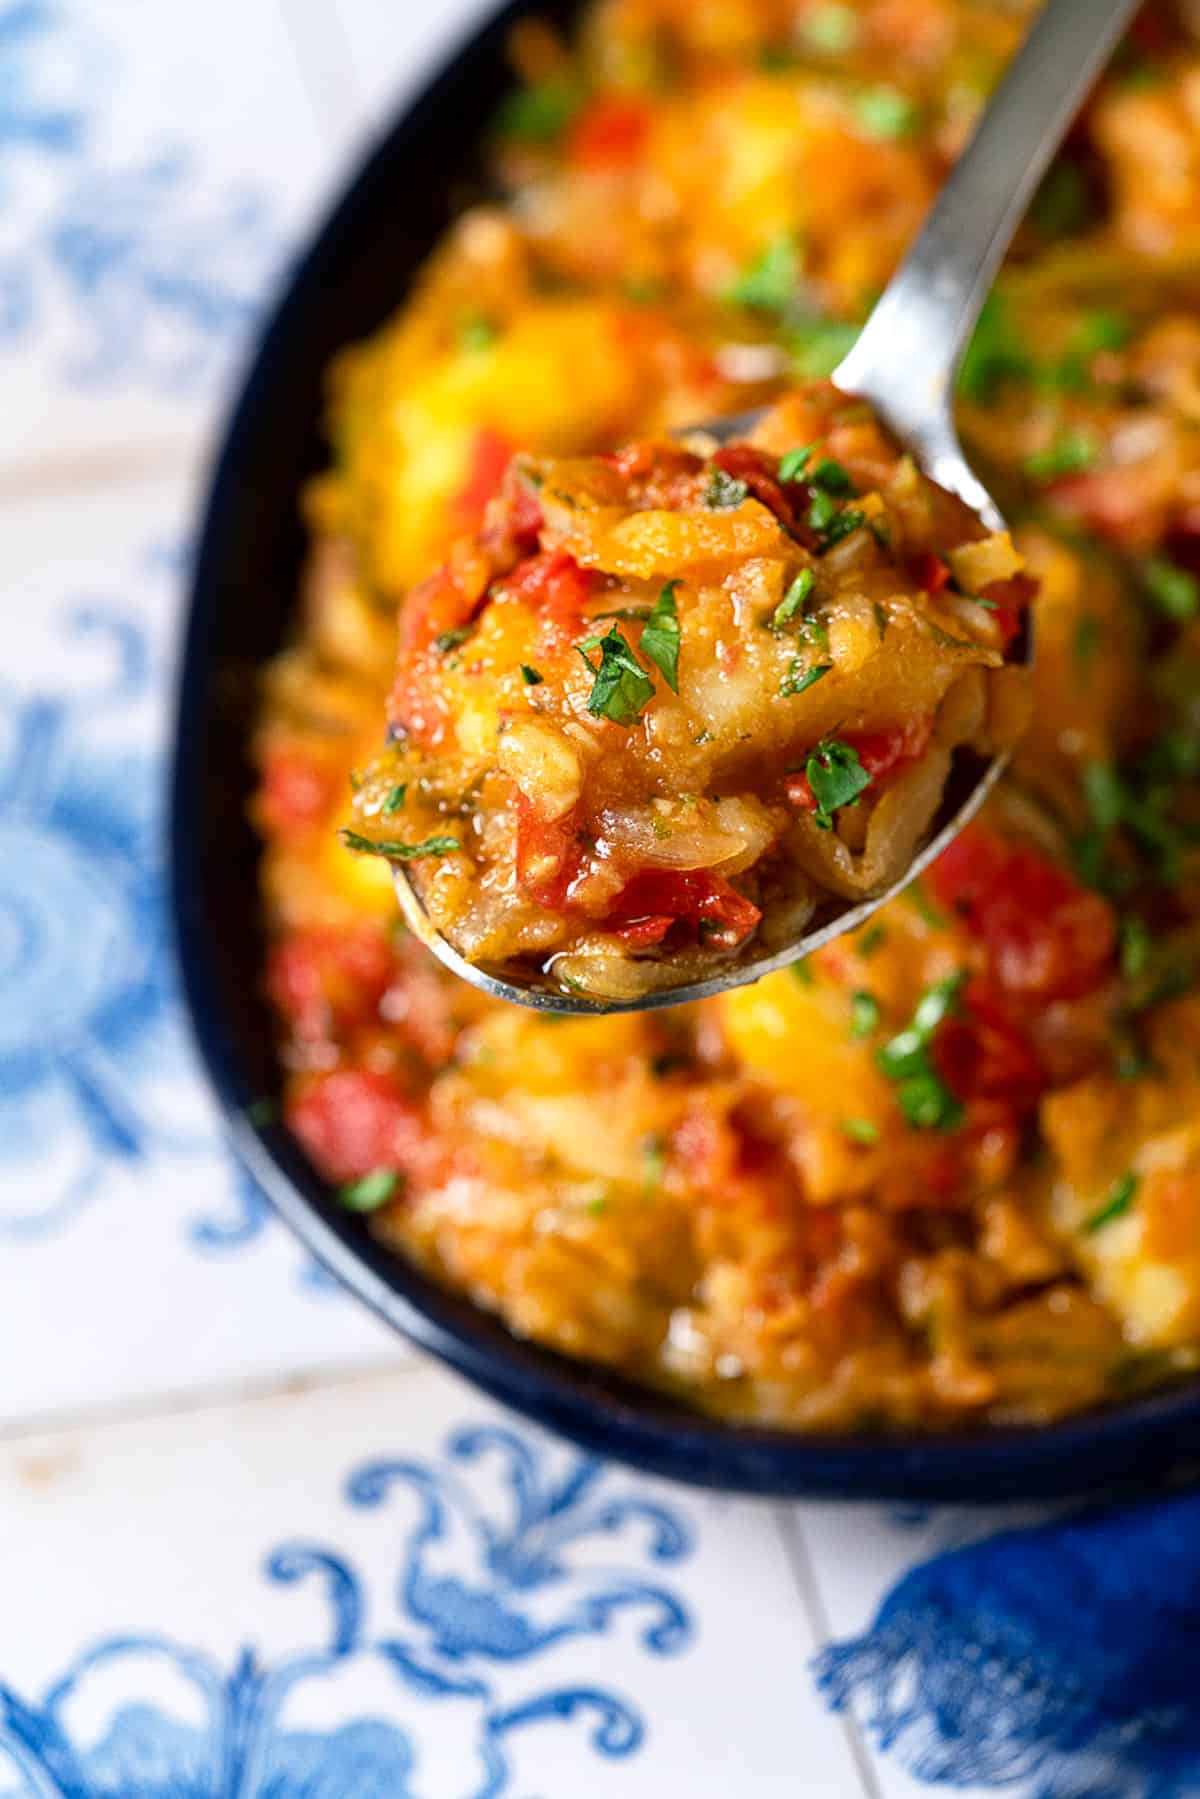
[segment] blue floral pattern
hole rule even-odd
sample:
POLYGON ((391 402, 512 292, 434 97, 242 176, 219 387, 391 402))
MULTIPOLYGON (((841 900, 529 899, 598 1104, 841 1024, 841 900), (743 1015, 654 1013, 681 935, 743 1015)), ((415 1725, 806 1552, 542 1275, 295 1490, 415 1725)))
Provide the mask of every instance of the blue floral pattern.
POLYGON ((646 1720, 630 1696, 592 1678, 556 1680, 549 1664, 560 1645, 608 1635, 626 1615, 636 1623, 635 1641, 648 1656, 674 1656, 688 1647, 694 1627, 680 1598, 644 1568, 679 1564, 692 1552, 692 1531, 682 1512, 642 1496, 590 1457, 572 1456, 556 1474, 548 1450, 507 1427, 484 1425, 455 1432, 437 1464, 404 1458, 368 1463, 351 1473, 344 1495, 355 1509, 406 1503, 413 1516, 401 1539, 399 1573, 392 1596, 376 1595, 348 1557, 325 1545, 294 1541, 277 1547, 266 1560, 266 1579, 277 1586, 317 1585, 327 1625, 320 1639, 271 1658, 246 1645, 227 1668, 206 1652, 155 1635, 116 1635, 92 1646, 37 1700, 26 1699, 0 1675, 0 1799, 498 1799, 514 1790, 522 1735, 535 1725, 559 1722, 581 1730, 579 1752, 610 1760, 631 1757, 646 1741, 646 1720), (598 1538, 621 1544, 616 1566, 588 1554, 598 1538))
POLYGON ((0 237, 0 352, 24 347, 40 318, 53 308, 71 320, 60 375, 70 383, 108 389, 118 380, 166 395, 192 394, 222 370, 256 315, 270 278, 281 265, 281 246, 266 199, 253 189, 210 192, 194 157, 175 144, 162 144, 130 166, 110 166, 95 149, 96 71, 106 52, 85 30, 80 10, 36 0, 0 0, 0 199, 8 166, 33 157, 51 194, 0 237))
MULTIPOLYGON (((61 643, 67 666, 96 668, 95 680, 69 691, 0 689, 0 1076, 0 1240, 39 1236, 66 1223, 83 1205, 98 1201, 121 1172, 156 1173, 161 1156, 202 1155, 210 1159, 238 1209, 235 1217, 198 1219, 192 1226, 193 1242, 207 1250, 237 1247, 262 1230, 267 1215, 263 1198, 220 1146, 207 1108, 198 1109, 194 1065, 181 1020, 168 941, 162 857, 161 764, 144 743, 119 727, 161 676, 142 625, 133 614, 107 602, 78 605, 66 613, 61 643)), ((178 559, 155 551, 149 560, 161 570, 178 559)))

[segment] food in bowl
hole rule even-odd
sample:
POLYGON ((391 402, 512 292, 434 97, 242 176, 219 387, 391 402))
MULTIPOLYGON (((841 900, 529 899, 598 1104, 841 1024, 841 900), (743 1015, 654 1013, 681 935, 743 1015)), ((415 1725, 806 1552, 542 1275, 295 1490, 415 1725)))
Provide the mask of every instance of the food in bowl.
POLYGON ((810 927, 901 880, 933 822, 956 750, 966 745, 983 757, 1011 747, 1023 723, 1024 670, 1003 664, 1029 593, 1008 532, 988 532, 963 503, 924 476, 859 403, 824 384, 800 390, 768 412, 750 440, 708 445, 644 439, 607 456, 514 459, 477 535, 460 541, 443 567, 401 600, 398 665, 389 705, 390 746, 358 786, 350 847, 406 864, 430 922, 468 961, 575 993, 627 1000, 703 978, 755 949, 781 949, 810 927))
POLYGON ((337 832, 354 827, 352 787, 376 757, 396 664, 396 610, 482 523, 517 447, 539 460, 586 457, 773 398, 831 368, 911 234, 1021 28, 1021 8, 953 0, 864 0, 858 5, 613 0, 588 14, 574 50, 530 27, 513 44, 524 82, 496 129, 497 201, 464 214, 395 318, 331 372, 332 465, 307 499, 314 544, 295 640, 268 671, 258 740, 263 903, 273 939, 266 979, 279 1011, 287 1122, 348 1205, 399 1254, 541 1343, 610 1365, 722 1416, 798 1430, 924 1431, 1051 1420, 1173 1378, 1200 1360, 1200 881, 1200 496, 1196 476, 1200 55, 1181 11, 1151 10, 1098 90, 1032 212, 979 331, 963 376, 962 429, 1001 498, 1036 593, 1033 721, 988 808, 925 875, 862 928, 790 970, 699 1005, 650 1014, 559 1020, 497 1004, 451 978, 399 927, 386 859, 349 854, 337 832))

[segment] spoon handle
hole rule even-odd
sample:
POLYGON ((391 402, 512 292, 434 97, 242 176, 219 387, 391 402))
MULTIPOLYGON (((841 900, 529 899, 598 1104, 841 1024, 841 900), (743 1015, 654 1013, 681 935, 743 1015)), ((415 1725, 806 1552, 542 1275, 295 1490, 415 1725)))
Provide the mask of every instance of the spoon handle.
POLYGON ((1110 54, 1138 0, 1047 0, 907 255, 874 308, 858 340, 832 377, 839 387, 869 399, 896 435, 916 451, 934 476, 943 454, 958 455, 951 419, 954 380, 967 343, 998 268, 1037 186, 1073 117, 1110 54))

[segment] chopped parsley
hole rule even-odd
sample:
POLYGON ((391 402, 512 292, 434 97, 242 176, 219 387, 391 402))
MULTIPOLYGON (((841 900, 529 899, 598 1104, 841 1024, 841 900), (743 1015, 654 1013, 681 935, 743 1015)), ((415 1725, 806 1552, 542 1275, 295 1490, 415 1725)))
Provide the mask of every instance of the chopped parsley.
POLYGON ((749 497, 749 487, 744 481, 734 478, 720 468, 714 468, 710 474, 703 495, 703 505, 712 510, 731 510, 737 508, 749 497))
POLYGON ((848 1139, 863 1146, 871 1146, 877 1143, 880 1137, 880 1129, 872 1120, 860 1117, 851 1117, 843 1120, 841 1128, 848 1139))
POLYGON ((911 135, 919 124, 920 110, 912 99, 894 87, 881 86, 867 89, 857 96, 854 105, 855 119, 861 130, 869 137, 878 141, 894 141, 911 135))
POLYGON ((661 1186, 666 1167, 666 1143, 663 1137, 656 1133, 649 1136, 643 1140, 642 1151, 642 1190, 647 1194, 654 1192, 661 1186))
POLYGON ((795 697, 801 695, 832 671, 833 665, 828 663, 813 665, 806 668, 801 658, 795 658, 781 683, 779 691, 782 697, 795 697))
POLYGON ((835 813, 846 806, 853 806, 871 782, 871 776, 863 767, 857 751, 849 744, 837 739, 826 739, 816 745, 806 760, 805 771, 816 805, 815 822, 821 829, 832 829, 835 813))
POLYGON ((800 27, 800 35, 807 48, 833 55, 848 51, 858 41, 859 23, 853 8, 843 4, 831 3, 817 6, 808 13, 800 27))
POLYGON ((373 840, 347 828, 338 833, 345 847, 355 852, 382 856, 392 860, 408 861, 431 856, 438 856, 459 851, 462 847, 459 839, 451 836, 436 836, 414 844, 389 839, 373 840))
POLYGON ((396 1170, 380 1168, 371 1171, 358 1179, 338 1188, 338 1196, 341 1203, 347 1210, 358 1213, 371 1213, 387 1203, 394 1195, 400 1183, 400 1176, 396 1170))
POLYGON ((809 526, 818 533, 826 533, 837 516, 837 506, 832 496, 823 490, 819 490, 812 495, 808 518, 809 526))
POLYGON ((1200 611, 1200 583, 1194 575, 1163 556, 1149 558, 1142 566, 1142 580, 1146 593, 1163 615, 1176 622, 1182 623, 1195 619, 1200 611))
POLYGON ((814 450, 815 446, 811 444, 794 448, 784 453, 778 463, 778 477, 781 482, 786 484, 798 481, 803 476, 814 450))
POLYGON ((802 379, 823 379, 829 376, 853 346, 859 334, 859 325, 817 314, 797 304, 788 319, 785 341, 795 375, 802 379))
POLYGON ((380 809, 381 817, 390 817, 403 808, 407 791, 407 782, 393 786, 390 790, 380 809))
POLYGON ((807 478, 813 485, 830 495, 848 497, 855 495, 857 490, 851 477, 843 465, 832 458, 821 458, 807 478))
POLYGON ((795 301, 801 279, 801 260, 797 242, 792 233, 782 233, 773 238, 727 289, 727 297, 732 303, 749 308, 783 315, 795 301))
POLYGON ((1150 960, 1152 948, 1151 934, 1144 920, 1136 916, 1129 916, 1121 921, 1119 929, 1119 956, 1121 972, 1128 979, 1135 979, 1145 972, 1150 960))
POLYGON ((775 609, 769 621, 769 629, 780 632, 798 612, 802 612, 815 586, 815 574, 811 568, 805 568, 791 583, 784 597, 775 609))
POLYGON ((459 331, 459 343, 465 349, 476 351, 484 349, 494 343, 499 335, 499 329, 495 322, 483 315, 473 315, 462 322, 459 331))
POLYGON ((999 293, 993 292, 986 301, 962 363, 958 386, 965 398, 977 404, 987 404, 1005 384, 1029 381, 1034 371, 1033 359, 1014 326, 1006 303, 999 293))
POLYGON ((933 929, 943 929, 947 922, 944 914, 930 901, 922 882, 919 878, 904 889, 902 896, 916 911, 926 925, 933 929))
POLYGON ((879 1002, 871 991, 861 990, 851 995, 851 1037, 858 1040, 871 1036, 878 1028, 881 1016, 879 1002))
POLYGON ((614 624, 604 637, 593 636, 577 647, 584 662, 595 678, 587 703, 589 714, 625 725, 633 723, 655 692, 654 685, 637 659, 627 641, 614 624), (590 651, 600 650, 600 663, 591 662, 590 651))
POLYGON ((1111 894, 1126 890, 1136 878, 1135 870, 1126 861, 1115 864, 1110 857, 1115 837, 1122 828, 1136 847, 1156 881, 1170 885, 1179 878, 1182 855, 1188 843, 1195 840, 1194 831, 1176 822, 1178 808, 1177 781, 1188 775, 1170 765, 1161 739, 1137 762, 1125 772, 1106 762, 1092 761, 1083 770, 1083 785, 1091 826, 1074 844, 1075 860, 1080 877, 1089 885, 1111 894))
POLYGON ((529 686, 535 686, 543 683, 544 677, 535 667, 522 663, 520 669, 523 682, 529 686))
POLYGON ((471 634, 473 627, 469 624, 464 624, 449 629, 438 635, 433 641, 433 649, 440 653, 444 653, 461 645, 471 634))
POLYGON ((561 80, 549 79, 525 87, 510 96, 501 106, 498 117, 498 127, 502 135, 532 143, 549 143, 560 136, 577 112, 581 98, 574 87, 561 80))
POLYGON ((1043 237, 1054 239, 1077 232, 1087 224, 1092 211, 1092 199, 1086 176, 1076 164, 1068 160, 1060 160, 1053 165, 1041 183, 1030 209, 1030 215, 1035 226, 1043 237))
POLYGON ((1133 1203, 1139 1184, 1139 1176, 1130 1169, 1119 1177, 1111 1186, 1102 1204, 1084 1220, 1080 1228, 1083 1233, 1089 1235, 1094 1234, 1128 1211, 1133 1203))
POLYGON ((881 1072, 896 1085, 896 1100, 903 1115, 912 1128, 950 1130, 956 1128, 963 1118, 963 1107, 935 1068, 929 1051, 936 1032, 944 1020, 959 1009, 962 990, 968 977, 963 969, 933 984, 920 999, 910 1025, 878 1050, 876 1060, 881 1072))
POLYGON ((854 943, 858 956, 870 960, 887 941, 887 930, 885 925, 879 922, 874 922, 865 928, 854 943))
POLYGON ((682 582, 673 579, 664 585, 649 615, 642 633, 639 647, 642 653, 657 666, 673 692, 678 693, 678 662, 680 647, 680 631, 675 594, 682 582))
POLYGON ((1023 466, 1029 476, 1038 481, 1051 481, 1065 476, 1084 472, 1094 466, 1100 457, 1100 446, 1092 433, 1082 429, 1064 429, 1057 434, 1050 444, 1026 457, 1023 466))

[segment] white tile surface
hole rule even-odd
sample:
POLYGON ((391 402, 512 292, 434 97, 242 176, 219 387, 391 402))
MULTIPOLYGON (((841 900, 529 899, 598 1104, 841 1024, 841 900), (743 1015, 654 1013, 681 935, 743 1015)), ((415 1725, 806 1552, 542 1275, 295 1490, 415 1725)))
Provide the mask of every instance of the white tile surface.
POLYGON ((0 431, 0 476, 30 462, 65 468, 147 441, 173 445, 203 432, 247 341, 257 311, 333 178, 330 126, 299 61, 282 0, 206 0, 202 7, 143 0, 60 0, 59 4, 12 6, 0 11, 0 380, 6 401, 0 431))
POLYGON ((248 1187, 221 1142, 180 1014, 167 939, 161 822, 164 741, 191 493, 185 481, 171 480, 102 488, 0 506, 0 633, 0 1050, 0 1418, 126 1399, 356 1357, 398 1355, 397 1343, 340 1294, 313 1284, 306 1258, 248 1187))
POLYGON ((320 0, 291 0, 292 6, 305 9, 336 25, 357 85, 357 91, 375 126, 383 125, 405 96, 413 93, 475 23, 497 8, 493 0, 429 0, 428 4, 393 5, 387 0, 343 0, 332 10, 320 0))
MULTIPOLYGON (((412 1799, 465 1799, 484 1792, 542 1799, 800 1794, 855 1799, 862 1790, 838 1730, 807 1693, 801 1670, 811 1644, 766 1507, 712 1500, 597 1466, 496 1413, 447 1376, 425 1370, 168 1418, 125 1422, 14 1443, 0 1453, 0 1682, 41 1718, 40 1699, 89 1649, 103 1658, 68 1691, 60 1718, 75 1754, 109 1738, 109 1767, 129 1771, 133 1722, 109 1736, 122 1707, 138 1706, 145 1795, 182 1793, 182 1759, 207 1767, 230 1734, 215 1721, 241 1657, 244 1732, 262 1766, 275 1760, 296 1782, 283 1790, 412 1799), (353 1764, 329 1734, 374 1717, 377 1739, 353 1764), (301 1787, 299 1765, 324 1767, 322 1753, 343 1756, 339 1780, 301 1787), (501 1436, 455 1455, 456 1434, 497 1425, 501 1436), (398 1780, 403 1745, 383 1728, 406 1735, 412 1772, 398 1780), (341 1643, 331 1652, 331 1624, 340 1594, 341 1643), (481 1746, 495 1758, 490 1786, 481 1779, 481 1746), (399 1662, 424 1671, 420 1684, 395 1676, 399 1662), (303 1748, 287 1730, 315 1733, 303 1748)), ((236 1792, 260 1799, 254 1777, 236 1792)), ((0 1721, 0 1792, 6 1733, 0 1721)))

